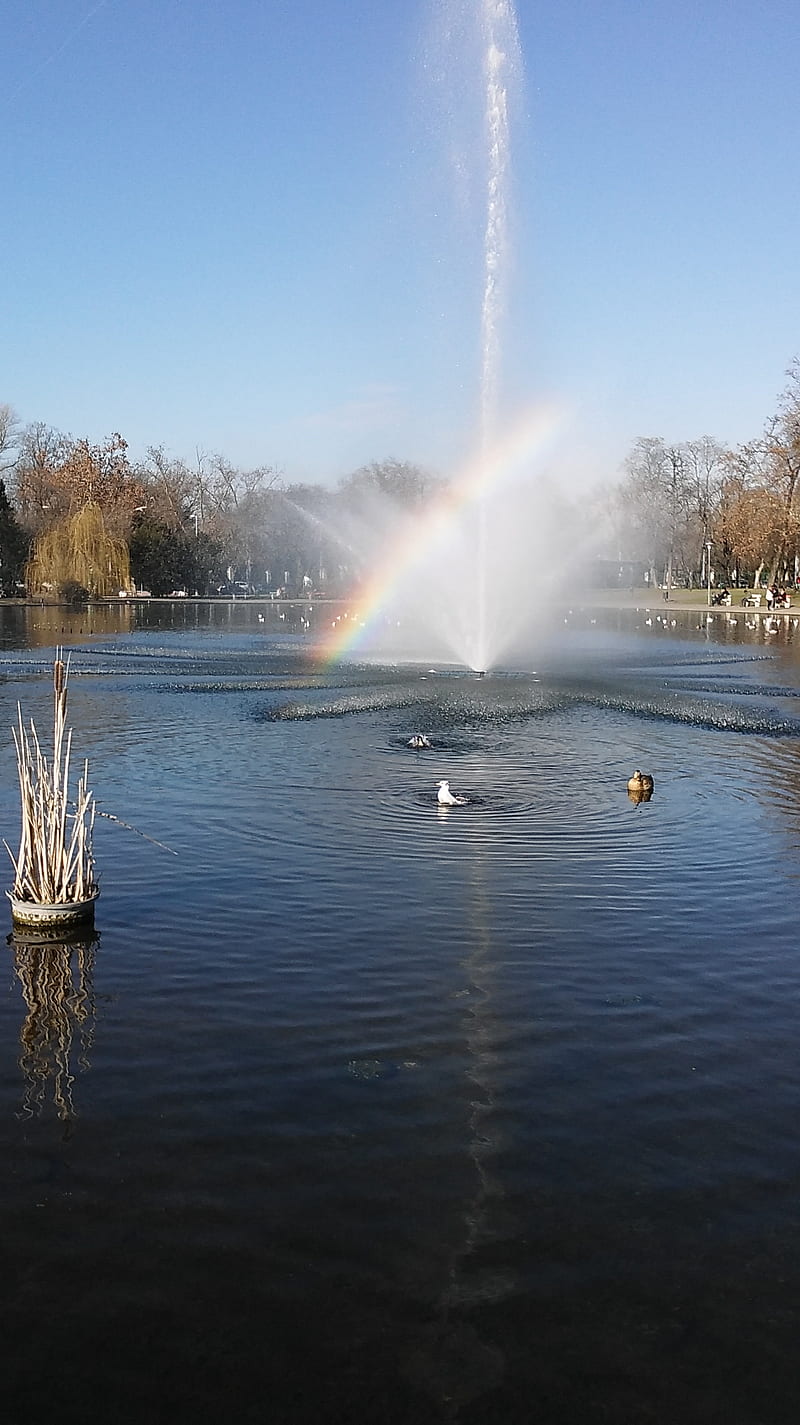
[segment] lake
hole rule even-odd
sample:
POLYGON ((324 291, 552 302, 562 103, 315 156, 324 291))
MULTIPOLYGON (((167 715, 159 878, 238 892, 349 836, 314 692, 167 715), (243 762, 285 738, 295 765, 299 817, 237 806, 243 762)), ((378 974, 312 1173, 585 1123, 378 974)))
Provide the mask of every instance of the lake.
POLYGON ((240 603, 144 605, 77 611, 0 606, 0 823, 14 849, 19 817, 12 729, 18 705, 48 732, 54 644, 70 650, 69 721, 101 809, 94 840, 102 888, 94 936, 51 947, 9 937, 0 1009, 5 1420, 189 1425, 201 1421, 497 1425, 795 1424, 800 1263, 800 966, 797 931, 800 854, 800 627, 796 618, 578 608, 548 615, 530 659, 484 679, 445 666, 320 661, 303 612, 240 603), (652 800, 632 803, 625 786, 635 767, 654 775, 652 800), (440 777, 469 799, 462 807, 437 806, 440 777), (432 747, 407 746, 420 731, 432 747))

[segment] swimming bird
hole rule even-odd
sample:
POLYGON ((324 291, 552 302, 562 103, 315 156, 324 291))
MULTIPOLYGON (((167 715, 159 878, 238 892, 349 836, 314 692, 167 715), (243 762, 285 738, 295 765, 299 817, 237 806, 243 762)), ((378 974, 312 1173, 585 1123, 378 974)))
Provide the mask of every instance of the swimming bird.
POLYGON ((437 800, 440 805, 450 806, 467 804, 468 798, 459 795, 455 795, 450 791, 448 779, 442 779, 437 784, 438 789, 437 800))
POLYGON ((637 769, 627 783, 627 788, 629 792, 653 792, 654 783, 652 775, 643 773, 637 769))
POLYGON ((408 742, 408 746, 417 750, 431 747, 431 743, 425 734, 414 734, 408 742))

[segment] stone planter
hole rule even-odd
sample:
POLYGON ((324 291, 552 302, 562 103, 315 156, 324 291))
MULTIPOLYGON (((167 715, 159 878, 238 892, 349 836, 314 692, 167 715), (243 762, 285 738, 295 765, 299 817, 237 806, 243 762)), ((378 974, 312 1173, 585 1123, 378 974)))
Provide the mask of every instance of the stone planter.
POLYGON ((16 926, 40 930, 66 931, 93 923, 95 904, 99 895, 98 889, 91 896, 83 900, 48 904, 16 899, 11 893, 7 892, 11 904, 12 920, 16 926))

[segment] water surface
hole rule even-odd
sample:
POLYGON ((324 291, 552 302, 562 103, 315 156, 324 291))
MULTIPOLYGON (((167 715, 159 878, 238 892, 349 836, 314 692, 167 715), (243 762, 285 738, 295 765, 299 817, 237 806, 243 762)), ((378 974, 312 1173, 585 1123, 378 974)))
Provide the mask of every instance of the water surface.
POLYGON ((320 666, 306 625, 249 607, 158 606, 88 614, 0 608, 0 822, 12 845, 17 834, 16 772, 10 732, 17 704, 47 727, 53 642, 71 647, 70 718, 102 809, 138 830, 101 818, 95 838, 102 883, 96 940, 59 948, 10 943, 0 1007, 0 1189, 8 1266, 3 1276, 7 1419, 22 1424, 57 1410, 60 1421, 363 1421, 525 1425, 529 1422, 787 1422, 796 1420, 800 1083, 796 930, 800 841, 800 684, 793 622, 666 615, 568 610, 521 666, 484 679, 416 664, 320 666), (633 805, 624 786, 635 766, 654 774, 653 800, 633 805), (439 809, 434 784, 445 775, 468 805, 439 809), (419 753, 406 744, 420 730, 433 746, 419 753))

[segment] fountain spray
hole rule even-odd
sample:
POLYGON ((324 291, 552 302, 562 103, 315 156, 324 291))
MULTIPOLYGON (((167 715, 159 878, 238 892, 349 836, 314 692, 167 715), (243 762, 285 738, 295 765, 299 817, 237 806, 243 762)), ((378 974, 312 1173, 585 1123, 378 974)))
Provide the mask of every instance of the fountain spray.
MULTIPOLYGON (((508 207, 510 148, 509 96, 521 73, 521 54, 515 10, 510 0, 481 0, 481 34, 484 75, 484 136, 486 163, 486 204, 484 246, 484 273, 481 327, 480 449, 482 462, 486 461, 497 434, 498 397, 501 362, 501 327, 505 303, 509 232, 508 207)), ((477 551, 476 672, 485 668, 488 658, 487 599, 487 507, 482 500, 477 511, 477 551)))

